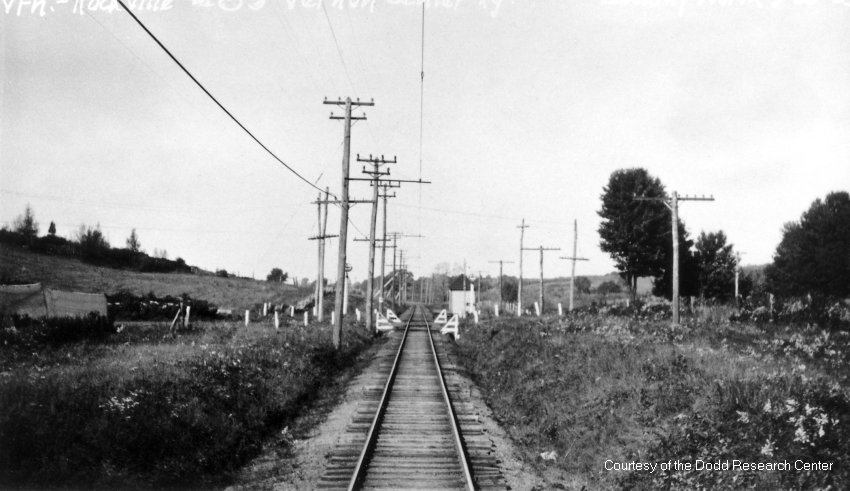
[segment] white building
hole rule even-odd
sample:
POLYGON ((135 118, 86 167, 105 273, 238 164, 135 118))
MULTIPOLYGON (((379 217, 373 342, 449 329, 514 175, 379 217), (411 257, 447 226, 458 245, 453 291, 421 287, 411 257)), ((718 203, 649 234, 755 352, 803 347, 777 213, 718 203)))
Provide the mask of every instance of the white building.
POLYGON ((457 314, 464 318, 467 313, 471 313, 475 311, 476 300, 474 282, 464 275, 460 275, 451 282, 449 286, 449 313, 457 314))

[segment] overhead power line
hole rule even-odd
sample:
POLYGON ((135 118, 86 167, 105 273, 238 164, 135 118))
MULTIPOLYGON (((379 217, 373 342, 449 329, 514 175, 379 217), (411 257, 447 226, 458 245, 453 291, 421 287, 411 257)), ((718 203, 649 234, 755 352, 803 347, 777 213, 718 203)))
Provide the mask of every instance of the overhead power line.
POLYGON ((316 190, 323 191, 320 187, 317 186, 280 158, 270 149, 264 144, 246 127, 214 96, 203 85, 171 52, 144 24, 125 4, 123 0, 117 0, 122 7, 133 19, 157 44, 210 99, 223 111, 248 135, 262 148, 279 163, 301 180, 316 190))

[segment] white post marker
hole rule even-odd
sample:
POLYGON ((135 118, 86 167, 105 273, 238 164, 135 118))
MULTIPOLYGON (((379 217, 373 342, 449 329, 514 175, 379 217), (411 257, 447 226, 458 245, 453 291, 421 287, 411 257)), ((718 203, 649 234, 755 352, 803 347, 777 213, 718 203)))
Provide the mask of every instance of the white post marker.
POLYGON ((496 318, 500 317, 499 316, 499 306, 497 303, 494 307, 495 315, 496 318))
POLYGON ((437 318, 434 321, 434 323, 446 323, 447 321, 447 313, 446 309, 442 309, 437 318))
POLYGON ((358 307, 357 309, 356 307, 355 311, 357 322, 360 322, 361 320, 361 313, 358 307))
POLYGON ((334 325, 335 323, 335 312, 333 311, 331 311, 331 325, 334 325))
POLYGON ((279 329, 280 327, 279 313, 276 310, 274 313, 274 324, 276 329, 279 329))
POLYGON ((190 324, 190 314, 191 306, 187 306, 185 311, 184 324, 184 328, 188 328, 190 324))
POLYGON ((540 308, 538 302, 534 302, 534 307, 536 315, 537 316, 539 317, 541 315, 540 308))
POLYGON ((477 311, 473 311, 475 325, 479 323, 479 312, 477 311))
POLYGON ((263 304, 263 317, 266 317, 268 314, 268 304, 269 303, 265 302, 263 304))
POLYGON ((306 310, 304 313, 304 326, 307 327, 308 325, 309 318, 309 314, 306 310))
POLYGON ((559 301, 558 306, 558 316, 561 317, 563 316, 563 310, 562 305, 559 301))
POLYGON ((250 312, 251 311, 247 310, 245 312, 245 318, 244 320, 246 328, 249 324, 250 320, 250 312))
POLYGON ((312 309, 312 313, 314 317, 317 316, 317 307, 315 304, 312 309))
POLYGON ((293 317, 294 319, 294 306, 290 306, 290 317, 293 317))
POLYGON ((453 315, 453 317, 441 328, 440 333, 444 335, 448 334, 452 334, 455 336, 455 340, 459 338, 459 320, 457 315, 453 315))

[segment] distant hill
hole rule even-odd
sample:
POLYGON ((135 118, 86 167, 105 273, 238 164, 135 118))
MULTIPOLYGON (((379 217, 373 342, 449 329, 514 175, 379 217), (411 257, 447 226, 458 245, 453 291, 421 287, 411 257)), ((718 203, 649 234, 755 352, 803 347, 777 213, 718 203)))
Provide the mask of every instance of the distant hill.
POLYGON ((246 308, 262 302, 291 303, 312 293, 312 288, 297 288, 291 285, 241 278, 225 278, 203 274, 173 273, 145 273, 95 266, 84 263, 78 259, 38 254, 0 244, 0 280, 27 283, 41 282, 46 287, 80 292, 113 294, 123 289, 138 295, 154 292, 158 296, 187 294, 193 297, 211 302, 223 308, 246 308))

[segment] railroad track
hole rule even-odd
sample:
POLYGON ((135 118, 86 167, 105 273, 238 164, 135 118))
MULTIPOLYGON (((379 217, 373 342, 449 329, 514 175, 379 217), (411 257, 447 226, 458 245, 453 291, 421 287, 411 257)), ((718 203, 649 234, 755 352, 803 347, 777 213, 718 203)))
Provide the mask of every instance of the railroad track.
POLYGON ((369 400, 360 407, 348 430, 352 437, 338 445, 318 486, 323 489, 467 489, 505 489, 504 482, 491 451, 493 445, 481 441, 482 431, 476 428, 477 419, 464 408, 459 416, 454 408, 471 406, 468 402, 453 401, 441 363, 446 363, 445 354, 439 353, 436 346, 443 340, 434 340, 424 307, 415 306, 401 317, 407 321, 403 333, 395 333, 399 339, 390 345, 378 376, 384 384, 366 388, 369 400), (464 427, 473 433, 472 457, 464 439, 464 427), (476 480, 476 467, 483 474, 476 480))

